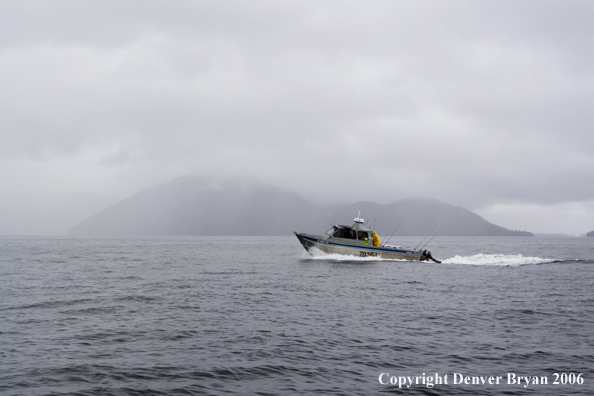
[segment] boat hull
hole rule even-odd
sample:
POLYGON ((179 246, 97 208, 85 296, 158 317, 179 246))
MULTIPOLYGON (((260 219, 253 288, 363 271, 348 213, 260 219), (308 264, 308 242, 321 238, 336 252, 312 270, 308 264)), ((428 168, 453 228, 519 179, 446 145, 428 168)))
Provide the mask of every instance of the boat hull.
POLYGON ((353 256, 358 257, 375 257, 385 259, 419 261, 426 261, 427 258, 423 251, 391 248, 381 246, 377 247, 373 246, 362 246, 339 244, 326 241, 322 237, 295 232, 295 234, 308 253, 312 254, 312 249, 316 249, 328 254, 336 254, 353 256))

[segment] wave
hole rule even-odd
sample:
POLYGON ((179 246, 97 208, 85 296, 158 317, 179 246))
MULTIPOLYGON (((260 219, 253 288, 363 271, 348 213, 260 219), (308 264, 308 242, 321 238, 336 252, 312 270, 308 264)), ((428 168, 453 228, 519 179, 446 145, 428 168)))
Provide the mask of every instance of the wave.
POLYGON ((537 257, 525 256, 521 254, 514 255, 496 254, 478 254, 470 256, 455 256, 451 258, 443 260, 442 263, 447 264, 460 264, 481 265, 504 266, 515 266, 539 264, 554 262, 558 260, 537 257))

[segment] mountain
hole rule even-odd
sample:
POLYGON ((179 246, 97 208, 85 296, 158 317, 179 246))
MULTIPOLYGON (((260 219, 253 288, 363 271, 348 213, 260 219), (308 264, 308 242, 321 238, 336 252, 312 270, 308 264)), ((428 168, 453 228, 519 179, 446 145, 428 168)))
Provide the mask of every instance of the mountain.
POLYGON ((473 212, 435 200, 423 199, 409 199, 388 204, 379 204, 371 202, 361 202, 347 205, 343 204, 321 205, 305 199, 299 195, 271 186, 230 181, 219 185, 213 185, 195 177, 182 177, 129 197, 83 221, 69 230, 70 235, 290 235, 294 230, 323 234, 333 223, 350 224, 360 209, 365 219, 370 219, 380 235, 386 235, 399 224, 397 235, 404 236, 425 235, 439 231, 439 236, 532 236, 528 232, 508 230, 488 222, 473 212))
POLYGON ((560 233, 538 233, 533 235, 540 238, 574 238, 577 236, 568 234, 560 233))
POLYGON ((484 219, 480 216, 466 209, 444 203, 434 199, 414 198, 385 204, 380 204, 369 202, 356 203, 337 208, 331 218, 344 218, 350 220, 349 215, 353 213, 357 214, 359 209, 364 213, 370 213, 366 216, 380 235, 386 235, 397 226, 396 235, 405 236, 423 236, 439 232, 439 236, 534 236, 530 232, 510 230, 493 224, 484 219))

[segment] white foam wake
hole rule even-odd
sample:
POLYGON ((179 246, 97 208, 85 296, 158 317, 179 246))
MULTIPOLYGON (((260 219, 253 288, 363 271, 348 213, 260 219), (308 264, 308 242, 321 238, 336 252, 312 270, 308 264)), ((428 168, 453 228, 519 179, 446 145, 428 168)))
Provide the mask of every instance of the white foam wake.
POLYGON ((387 261, 405 261, 407 260, 385 259, 371 256, 363 257, 352 255, 334 254, 326 253, 316 248, 312 248, 308 253, 303 251, 302 258, 303 259, 333 261, 351 262, 354 261, 368 262, 387 261))
POLYGON ((552 259, 547 259, 536 257, 524 256, 520 254, 516 255, 492 254, 478 254, 471 256, 457 256, 441 261, 445 264, 459 264, 482 265, 505 266, 516 266, 525 265, 546 263, 555 261, 552 259))

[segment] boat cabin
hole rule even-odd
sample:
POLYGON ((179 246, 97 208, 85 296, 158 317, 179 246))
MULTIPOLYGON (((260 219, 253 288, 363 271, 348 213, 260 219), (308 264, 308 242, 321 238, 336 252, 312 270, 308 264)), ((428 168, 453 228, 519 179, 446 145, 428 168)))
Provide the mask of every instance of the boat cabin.
POLYGON ((341 225, 333 225, 331 229, 326 232, 327 235, 326 242, 359 246, 374 246, 374 231, 369 229, 363 228, 357 224, 353 226, 341 225))

